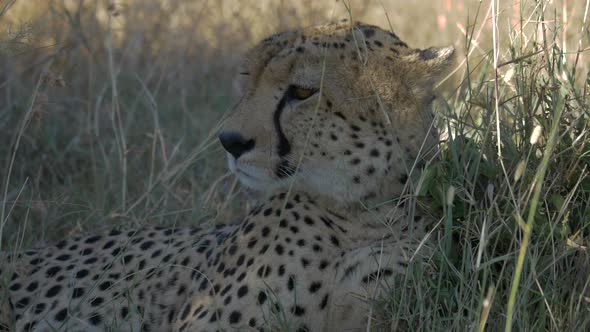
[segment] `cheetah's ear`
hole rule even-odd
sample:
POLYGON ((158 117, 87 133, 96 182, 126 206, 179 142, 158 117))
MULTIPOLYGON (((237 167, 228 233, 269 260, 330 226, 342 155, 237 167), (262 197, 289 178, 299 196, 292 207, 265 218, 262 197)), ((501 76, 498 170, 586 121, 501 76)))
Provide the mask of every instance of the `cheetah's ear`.
POLYGON ((455 52, 455 46, 448 46, 446 47, 433 47, 418 51, 420 58, 431 66, 438 66, 448 64, 453 56, 455 52))
POLYGON ((440 78, 454 61, 455 48, 452 46, 438 48, 432 47, 424 50, 418 49, 404 58, 411 63, 410 69, 409 78, 413 86, 415 95, 426 101, 431 100, 432 92, 434 86, 440 78))
POLYGON ((440 47, 442 48, 432 47, 427 49, 421 50, 417 50, 416 54, 420 61, 424 63, 430 72, 438 72, 443 71, 454 61, 453 57, 455 49, 452 45, 447 47, 440 47))

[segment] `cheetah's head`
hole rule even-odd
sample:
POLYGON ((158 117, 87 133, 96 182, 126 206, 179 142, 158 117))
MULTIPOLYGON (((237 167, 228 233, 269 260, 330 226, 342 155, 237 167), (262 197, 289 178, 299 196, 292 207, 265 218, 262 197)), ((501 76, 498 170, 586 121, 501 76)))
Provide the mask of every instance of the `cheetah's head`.
POLYGON ((436 131, 431 127, 430 105, 434 99, 433 88, 434 82, 451 62, 454 48, 411 49, 394 34, 374 26, 344 21, 335 24, 276 34, 262 41, 248 53, 237 80, 242 96, 233 115, 226 121, 219 137, 228 155, 229 169, 237 175, 242 184, 255 190, 270 191, 293 185, 298 189, 327 196, 345 203, 368 199, 388 199, 400 194, 409 171, 421 153, 437 145, 436 131))

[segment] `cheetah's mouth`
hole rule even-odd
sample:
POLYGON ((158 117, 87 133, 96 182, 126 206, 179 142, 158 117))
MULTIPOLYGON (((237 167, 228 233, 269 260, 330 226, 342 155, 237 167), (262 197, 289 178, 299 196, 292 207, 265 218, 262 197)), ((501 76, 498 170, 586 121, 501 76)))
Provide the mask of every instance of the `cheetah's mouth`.
POLYGON ((267 191, 275 188, 281 185, 271 175, 269 171, 252 165, 236 162, 234 157, 228 154, 228 166, 231 172, 236 175, 241 184, 251 189, 258 191, 267 191))

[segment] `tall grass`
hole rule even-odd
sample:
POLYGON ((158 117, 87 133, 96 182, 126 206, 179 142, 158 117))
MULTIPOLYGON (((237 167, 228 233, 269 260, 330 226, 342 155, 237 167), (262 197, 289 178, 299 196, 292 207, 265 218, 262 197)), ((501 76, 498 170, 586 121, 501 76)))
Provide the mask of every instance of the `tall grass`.
MULTIPOLYGON (((480 1, 446 0, 404 4, 394 1, 350 1, 350 8, 355 18, 392 28, 413 47, 453 44, 460 49, 456 69, 439 85, 444 102, 436 109, 437 125, 444 135, 439 158, 413 179, 413 192, 420 207, 439 220, 428 243, 435 253, 424 261, 417 259, 406 274, 378 300, 380 314, 371 323, 372 330, 530 330, 581 331, 590 329, 590 260, 588 256, 590 217, 590 148, 589 1, 480 1)), ((69 236, 108 227, 209 223, 232 219, 244 212, 230 203, 241 195, 233 178, 226 173, 223 156, 214 139, 220 120, 232 108, 232 74, 240 53, 255 41, 274 31, 322 23, 332 15, 348 16, 344 5, 331 2, 235 1, 123 1, 119 2, 50 0, 43 3, 9 0, 0 2, 0 88, 0 250, 18 250, 69 236)))
MULTIPOLYGON (((440 128, 447 128, 447 140, 443 143, 440 161, 430 165, 419 181, 422 185, 418 191, 435 216, 443 216, 431 265, 426 268, 417 263, 402 284, 394 288, 383 304, 389 318, 382 324, 392 327, 418 327, 425 330, 532 330, 581 331, 589 329, 590 276, 587 246, 590 224, 588 168, 590 164, 589 101, 590 74, 576 59, 585 51, 582 47, 570 54, 564 51, 559 40, 563 27, 547 18, 555 16, 555 12, 548 11, 544 2, 521 1, 520 18, 507 34, 510 44, 504 47, 495 39, 489 53, 480 58, 466 57, 464 63, 465 73, 460 87, 449 98, 445 109, 440 110, 440 128)), ((466 55, 475 47, 477 26, 467 31, 466 55)), ((501 17, 497 8, 491 7, 493 30, 501 17)), ((585 24, 579 45, 587 44, 588 28, 585 24)))

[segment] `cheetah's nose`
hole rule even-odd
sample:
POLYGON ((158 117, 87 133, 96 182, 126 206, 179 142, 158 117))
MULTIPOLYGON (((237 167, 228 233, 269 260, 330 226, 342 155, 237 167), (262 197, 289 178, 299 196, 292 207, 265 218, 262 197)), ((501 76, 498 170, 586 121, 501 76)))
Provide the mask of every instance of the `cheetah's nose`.
POLYGON ((233 158, 237 159, 243 154, 254 148, 255 144, 255 139, 247 139, 238 133, 234 132, 220 132, 219 137, 220 141, 225 150, 235 157, 233 158))

